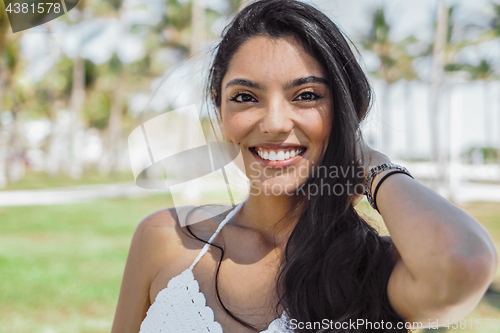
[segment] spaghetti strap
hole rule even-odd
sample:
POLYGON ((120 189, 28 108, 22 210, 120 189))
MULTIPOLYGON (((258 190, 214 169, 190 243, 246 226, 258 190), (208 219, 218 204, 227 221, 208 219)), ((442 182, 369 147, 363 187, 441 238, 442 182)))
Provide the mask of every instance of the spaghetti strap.
POLYGON ((192 271, 194 267, 204 255, 208 250, 210 246, 220 231, 228 221, 230 221, 233 217, 241 208, 246 201, 246 198, 245 200, 238 204, 224 219, 219 225, 214 233, 208 241, 208 243, 204 245, 204 246, 194 261, 188 269, 192 271))

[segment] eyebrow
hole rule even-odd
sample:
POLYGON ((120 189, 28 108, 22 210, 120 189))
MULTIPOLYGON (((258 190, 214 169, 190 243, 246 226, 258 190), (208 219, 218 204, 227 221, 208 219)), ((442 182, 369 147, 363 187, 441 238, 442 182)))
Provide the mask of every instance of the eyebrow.
POLYGON ((257 83, 253 81, 245 79, 241 79, 237 78, 230 81, 226 84, 226 88, 233 85, 239 85, 248 87, 253 88, 261 89, 261 86, 257 83))
POLYGON ((309 76, 307 77, 299 78, 292 81, 286 84, 285 86, 286 90, 288 88, 300 86, 304 84, 313 83, 318 83, 323 84, 329 86, 329 82, 325 79, 321 77, 313 76, 309 76))
MULTIPOLYGON (((311 83, 318 83, 323 84, 329 86, 329 82, 325 79, 321 77, 315 76, 309 76, 307 77, 299 78, 291 81, 285 84, 284 88, 287 89, 293 87, 302 86, 300 85, 311 83)), ((257 83, 253 81, 246 79, 242 79, 238 78, 230 81, 226 84, 226 88, 233 85, 239 85, 248 87, 253 88, 262 89, 262 87, 257 83)))

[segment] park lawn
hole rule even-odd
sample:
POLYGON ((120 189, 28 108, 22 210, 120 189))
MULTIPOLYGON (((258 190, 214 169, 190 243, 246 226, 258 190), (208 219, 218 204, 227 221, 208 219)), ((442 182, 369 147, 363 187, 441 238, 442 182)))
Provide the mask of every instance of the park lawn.
POLYGON ((80 179, 74 179, 63 173, 52 176, 48 176, 45 172, 39 172, 28 170, 23 178, 13 183, 8 183, 6 187, 2 189, 3 191, 20 190, 49 189, 53 188, 68 187, 87 185, 108 184, 122 182, 134 182, 134 175, 130 172, 121 172, 117 173, 103 174, 96 170, 92 169, 85 171, 80 179))
MULTIPOLYGON (((55 333, 90 332, 100 333, 110 331, 119 291, 121 279, 129 245, 134 229, 143 218, 154 211, 172 206, 172 202, 167 194, 145 198, 102 200, 88 203, 48 206, 14 207, 0 208, 0 333, 13 332, 55 333)), ((500 208, 498 204, 474 203, 464 208, 485 226, 494 238, 498 247, 500 243, 500 208)), ((475 311, 468 316, 467 320, 500 318, 500 298, 497 286, 495 291, 486 295, 475 311)), ((376 221, 378 215, 363 202, 358 208, 376 221)), ((469 330, 466 332, 498 332, 498 330, 469 330)))
POLYGON ((141 220, 149 214, 157 210, 172 206, 169 196, 163 195, 146 198, 103 200, 93 202, 67 205, 16 207, 0 208, 0 332, 38 332, 42 333, 59 332, 70 333, 75 332, 109 332, 115 309, 125 262, 133 231, 141 220))

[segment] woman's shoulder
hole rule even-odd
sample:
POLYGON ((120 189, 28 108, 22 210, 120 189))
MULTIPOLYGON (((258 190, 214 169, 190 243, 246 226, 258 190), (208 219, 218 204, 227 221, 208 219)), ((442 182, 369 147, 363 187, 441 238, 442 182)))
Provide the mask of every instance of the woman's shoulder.
POLYGON ((161 267, 161 263, 170 257, 175 248, 179 238, 177 231, 178 228, 176 218, 171 209, 164 209, 155 212, 145 217, 137 226, 134 232, 129 254, 129 258, 135 258, 134 262, 140 263, 142 272, 150 276, 148 280, 152 278, 158 271, 161 267))
MULTIPOLYGON (((149 282, 150 300, 154 300, 159 291, 163 289, 171 278, 178 275, 192 264, 205 243, 195 238, 197 237, 206 241, 212 236, 220 222, 218 216, 202 220, 196 223, 190 223, 189 228, 196 237, 192 236, 187 227, 184 218, 187 216, 192 218, 195 213, 200 214, 200 206, 183 206, 182 207, 170 208, 157 211, 149 215, 140 222, 134 234, 131 251, 135 251, 138 257, 137 262, 141 262, 141 271, 146 275, 149 282)), ((203 211, 207 214, 213 211, 204 207, 203 211)))
POLYGON ((224 215, 219 212, 225 210, 218 206, 182 206, 163 209, 150 214, 141 221, 135 230, 134 237, 147 248, 151 248, 151 251, 156 252, 160 249, 164 253, 178 252, 183 249, 201 248, 204 244, 191 235, 187 227, 198 237, 206 241, 214 234, 224 215))
POLYGON ((144 218, 138 225, 134 233, 134 240, 141 243, 141 248, 147 246, 156 245, 156 243, 165 244, 163 243, 168 243, 168 239, 175 235, 175 231, 177 227, 177 222, 174 214, 173 214, 171 209, 167 208, 152 213, 144 218))

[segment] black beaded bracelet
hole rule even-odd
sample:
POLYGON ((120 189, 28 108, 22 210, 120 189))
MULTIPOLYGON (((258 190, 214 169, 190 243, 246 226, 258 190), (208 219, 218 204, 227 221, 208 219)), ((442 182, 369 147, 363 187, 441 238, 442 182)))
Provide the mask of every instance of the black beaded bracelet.
POLYGON ((395 170, 391 172, 389 172, 382 177, 379 182, 378 182, 373 195, 373 208, 377 210, 380 214, 380 212, 378 209, 376 202, 377 193, 382 182, 390 176, 394 174, 399 173, 405 174, 414 179, 409 172, 401 170, 395 170))
POLYGON ((365 194, 368 201, 372 207, 372 208, 376 209, 374 203, 371 193, 371 189, 373 181, 377 174, 382 172, 388 169, 395 169, 403 171, 409 174, 408 170, 406 168, 396 164, 392 163, 385 163, 383 164, 382 164, 372 168, 368 173, 367 177, 365 181, 365 194))

